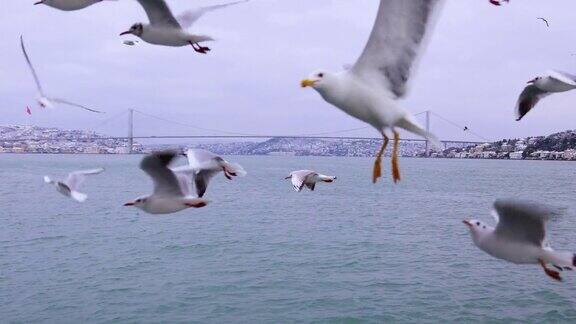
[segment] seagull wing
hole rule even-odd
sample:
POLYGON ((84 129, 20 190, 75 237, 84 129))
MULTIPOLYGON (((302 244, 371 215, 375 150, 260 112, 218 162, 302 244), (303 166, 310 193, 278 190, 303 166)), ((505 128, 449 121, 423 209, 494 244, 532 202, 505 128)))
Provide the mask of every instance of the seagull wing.
POLYGON ((300 192, 304 186, 306 181, 308 177, 317 174, 313 171, 307 170, 301 170, 299 171, 295 171, 291 173, 291 180, 293 187, 295 191, 300 192))
POLYGON ((541 247, 545 239, 545 221, 551 218, 555 214, 552 210, 546 207, 534 203, 510 200, 499 200, 494 203, 494 208, 498 216, 499 221, 495 230, 495 234, 502 239, 524 243, 529 243, 541 247))
POLYGON ((85 176, 90 175, 94 175, 102 173, 105 169, 103 168, 98 168, 96 169, 77 171, 70 173, 67 178, 64 182, 72 191, 74 191, 78 190, 81 185, 84 181, 85 180, 85 176))
POLYGON ((181 26, 173 15, 170 9, 164 0, 137 0, 144 9, 147 15, 151 25, 159 27, 164 27, 181 29, 181 26))
POLYGON ((188 160, 188 161, 190 168, 196 169, 200 169, 203 164, 210 161, 211 160, 218 157, 218 156, 206 150, 200 149, 188 149, 185 154, 188 160))
POLYGON ((536 18, 539 19, 543 21, 544 21, 547 26, 548 28, 549 26, 549 21, 548 23, 547 19, 540 17, 536 18))
POLYGON ((198 197, 203 197, 207 189, 210 179, 216 175, 219 171, 214 171, 202 170, 195 174, 194 179, 196 190, 198 197))
POLYGON ((554 70, 549 72, 549 77, 553 79, 554 79, 559 82, 561 82, 568 86, 575 87, 576 87, 576 76, 568 73, 554 70))
POLYGON ((381 0, 376 21, 365 49, 351 71, 367 81, 380 83, 397 97, 403 97, 406 92, 406 84, 410 76, 411 69, 426 35, 426 30, 430 27, 434 10, 442 0, 381 0))
POLYGON ((83 109, 91 112, 98 113, 102 113, 104 112, 100 111, 78 104, 77 104, 61 98, 47 98, 51 101, 55 103, 58 103, 67 105, 83 109))
POLYGON ((23 54, 30 69, 34 78, 37 88, 39 92, 43 97, 45 96, 39 79, 37 74, 27 53, 22 34, 20 37, 21 45, 21 47, 23 54))
POLYGON ((183 28, 187 28, 191 26, 206 13, 216 10, 226 8, 226 7, 238 4, 249 1, 250 0, 245 0, 241 1, 237 1, 223 4, 207 6, 198 8, 194 10, 190 10, 182 13, 176 18, 177 20, 183 28))
POLYGON ((140 162, 140 168, 150 176, 154 182, 154 194, 160 196, 168 197, 177 196, 184 196, 184 193, 181 187, 180 182, 174 172, 167 167, 176 158, 177 153, 173 151, 163 151, 148 155, 140 162))
POLYGON ((530 110, 534 108, 539 101, 550 94, 549 92, 539 89, 536 85, 531 84, 531 85, 526 86, 520 95, 516 105, 515 111, 516 113, 517 121, 520 121, 530 110))

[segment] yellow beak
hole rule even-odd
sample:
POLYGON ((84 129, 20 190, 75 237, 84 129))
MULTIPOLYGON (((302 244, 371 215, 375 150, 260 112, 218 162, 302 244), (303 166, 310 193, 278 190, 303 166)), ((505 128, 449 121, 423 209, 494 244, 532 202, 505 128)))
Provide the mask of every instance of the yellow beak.
POLYGON ((314 85, 317 81, 312 80, 308 79, 306 79, 301 81, 301 87, 303 88, 307 87, 311 87, 314 86, 314 85))

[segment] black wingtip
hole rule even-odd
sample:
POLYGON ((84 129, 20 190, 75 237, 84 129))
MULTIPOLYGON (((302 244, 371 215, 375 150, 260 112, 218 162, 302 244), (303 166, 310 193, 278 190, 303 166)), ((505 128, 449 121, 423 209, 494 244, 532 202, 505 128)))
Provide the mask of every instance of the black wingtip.
POLYGON ((573 254, 572 265, 576 267, 576 254, 573 254))

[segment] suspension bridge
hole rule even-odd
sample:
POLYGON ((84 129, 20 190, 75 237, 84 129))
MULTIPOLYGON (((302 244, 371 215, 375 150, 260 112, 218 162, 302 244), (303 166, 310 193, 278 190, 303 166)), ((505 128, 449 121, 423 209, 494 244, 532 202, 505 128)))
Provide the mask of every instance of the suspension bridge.
MULTIPOLYGON (((122 140, 128 142, 128 148, 131 154, 134 146, 135 140, 157 140, 161 139, 168 140, 233 140, 258 139, 265 140, 273 138, 294 139, 342 140, 381 140, 381 137, 344 136, 343 134, 370 129, 371 126, 322 132, 318 133, 300 134, 255 134, 207 128, 181 122, 182 121, 172 120, 135 109, 128 109, 105 120, 92 127, 90 130, 95 132, 98 129, 113 121, 123 118, 127 115, 127 136, 97 136, 93 140, 122 140), (196 134, 172 135, 135 135, 135 114, 151 119, 174 126, 176 125, 205 133, 200 135, 196 134)), ((481 144, 492 141, 476 133, 468 127, 452 121, 430 110, 427 110, 414 115, 424 117, 424 124, 427 131, 434 132, 431 128, 431 118, 435 118, 451 126, 459 129, 470 136, 475 138, 475 140, 440 140, 445 149, 454 146, 464 146, 481 144)), ((76 139, 72 137, 60 138, 52 138, 30 137, 28 138, 18 138, 4 139, 0 138, 0 142, 21 141, 39 141, 50 142, 66 140, 73 143, 76 139)), ((427 140, 418 138, 404 138, 400 141, 407 142, 417 142, 424 143, 426 148, 426 154, 430 153, 431 146, 427 140)))

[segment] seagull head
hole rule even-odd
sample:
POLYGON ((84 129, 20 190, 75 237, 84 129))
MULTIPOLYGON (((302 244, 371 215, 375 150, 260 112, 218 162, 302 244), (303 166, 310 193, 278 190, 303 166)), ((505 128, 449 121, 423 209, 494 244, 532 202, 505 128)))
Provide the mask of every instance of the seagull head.
POLYGON ((469 227, 471 233, 474 240, 475 240, 484 235, 491 232, 493 229, 492 227, 488 226, 482 222, 478 220, 472 219, 468 220, 463 220, 463 223, 469 227))
POLYGON ((537 77, 527 82, 527 84, 534 84, 538 81, 542 79, 542 77, 537 77))
POLYGON ((132 25, 129 30, 124 32, 120 33, 120 37, 121 36, 129 34, 132 34, 136 36, 141 37, 143 33, 144 29, 144 27, 142 23, 135 23, 137 24, 132 25))
POLYGON ((301 87, 303 88, 310 87, 315 89, 320 90, 331 83, 334 79, 334 75, 328 72, 322 71, 317 71, 312 74, 307 78, 301 81, 301 87))
POLYGON ((146 204, 148 197, 140 197, 134 200, 135 201, 125 203, 123 206, 128 207, 136 207, 142 209, 145 204, 146 204))
POLYGON ((38 105, 43 108, 54 108, 53 104, 52 104, 48 98, 44 97, 41 97, 37 99, 38 105))

